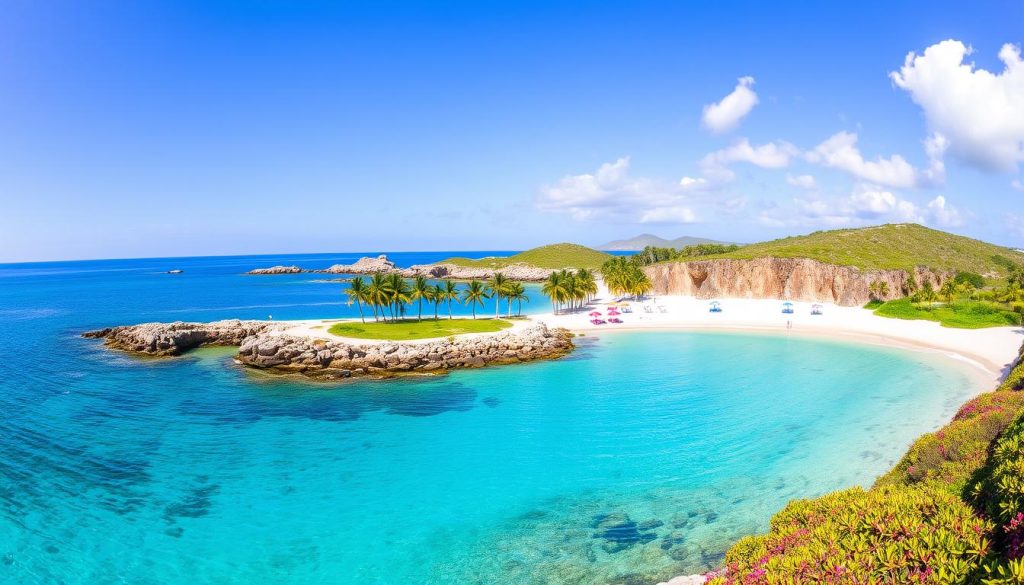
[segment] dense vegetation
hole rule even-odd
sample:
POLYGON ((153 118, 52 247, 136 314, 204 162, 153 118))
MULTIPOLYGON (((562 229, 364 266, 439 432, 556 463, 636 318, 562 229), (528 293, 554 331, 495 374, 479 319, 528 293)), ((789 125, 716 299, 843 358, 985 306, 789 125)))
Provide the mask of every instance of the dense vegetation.
POLYGON ((570 310, 580 308, 586 305, 598 291, 597 283, 595 274, 592 270, 582 269, 571 271, 563 269, 550 274, 542 285, 542 291, 550 300, 557 314, 562 307, 570 310))
POLYGON ((601 272, 605 283, 612 295, 629 295, 635 298, 642 296, 651 290, 652 284, 649 278, 641 268, 641 264, 629 258, 619 256, 611 259, 602 265, 601 272))
POLYGON ((521 303, 529 301, 523 283, 510 280, 500 272, 494 274, 488 282, 473 280, 461 287, 450 279, 433 283, 420 275, 410 281, 395 273, 388 274, 374 273, 368 281, 362 277, 354 277, 345 291, 349 304, 356 304, 359 312, 361 321, 365 323, 364 306, 372 308, 374 321, 397 323, 406 316, 408 304, 417 303, 417 321, 422 321, 423 304, 433 305, 434 319, 437 320, 440 307, 446 305, 449 320, 452 319, 451 308, 453 303, 462 302, 470 306, 475 320, 477 307, 484 305, 487 299, 495 298, 495 317, 498 316, 502 299, 507 302, 507 315, 511 317, 513 301, 517 303, 517 311, 521 312, 521 303))
POLYGON ((538 247, 506 257, 488 257, 477 259, 458 257, 450 258, 441 262, 464 267, 479 268, 503 268, 511 265, 520 264, 541 268, 556 269, 578 268, 596 269, 613 256, 606 253, 577 244, 561 243, 538 247))
POLYGON ((768 534, 741 539, 728 553, 726 574, 711 581, 716 584, 835 583, 914 583, 1006 585, 1024 584, 1024 391, 1024 362, 1020 361, 999 388, 967 402, 945 428, 921 437, 893 470, 881 478, 871 490, 852 489, 813 500, 794 502, 774 517, 768 534))
POLYGON ((706 256, 726 253, 738 250, 740 246, 733 244, 701 243, 678 248, 646 246, 643 250, 634 255, 628 257, 630 261, 637 265, 644 266, 659 262, 672 261, 684 261, 706 256))
POLYGON ((862 269, 896 269, 911 270, 918 264, 939 270, 980 273, 996 280, 1005 279, 1009 273, 1008 265, 1024 264, 1024 255, 1011 249, 913 224, 888 224, 874 227, 824 231, 743 246, 733 251, 710 256, 714 258, 751 259, 765 257, 808 258, 832 264, 856 266, 862 269))
MULTIPOLYGON (((964 272, 949 280, 937 291, 927 281, 919 290, 910 291, 910 297, 883 302, 874 301, 865 306, 881 316, 902 319, 935 321, 947 327, 964 328, 976 328, 1020 325, 1024 316, 1024 269, 1017 265, 1010 265, 1007 286, 983 289, 984 280, 980 275, 964 272)), ((882 281, 871 284, 871 294, 876 297, 885 297, 889 292, 882 281)))
POLYGON ((445 337, 468 333, 482 333, 495 332, 510 327, 512 323, 502 319, 487 319, 483 320, 465 319, 454 319, 452 320, 401 321, 396 323, 388 322, 355 323, 351 322, 336 323, 328 329, 329 333, 345 337, 363 339, 406 340, 412 340, 445 337))

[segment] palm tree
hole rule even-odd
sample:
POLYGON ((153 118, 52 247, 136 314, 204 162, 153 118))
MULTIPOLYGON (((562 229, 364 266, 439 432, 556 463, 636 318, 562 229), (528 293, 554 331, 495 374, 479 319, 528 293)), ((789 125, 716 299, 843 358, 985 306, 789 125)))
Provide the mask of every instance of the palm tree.
POLYGON ((440 284, 436 284, 429 288, 429 294, 428 299, 434 303, 435 317, 434 315, 435 320, 438 320, 438 310, 439 306, 445 299, 445 288, 440 284))
POLYGON ((386 323, 386 316, 384 316, 383 308, 388 302, 388 298, 385 275, 381 271, 373 274, 367 289, 367 298, 373 309, 375 322, 378 320, 378 307, 381 308, 381 314, 386 323))
POLYGON ((391 273, 385 277, 385 289, 387 296, 387 301, 393 317, 397 319, 399 315, 404 314, 404 308, 407 303, 411 302, 411 290, 407 281, 397 273, 391 273))
POLYGON ((597 283, 593 271, 586 269, 579 269, 576 273, 576 277, 580 284, 580 289, 585 295, 585 302, 588 303, 592 301, 598 290, 597 283))
POLYGON ((508 295, 509 301, 509 306, 511 305, 511 301, 514 300, 517 302, 517 315, 521 317, 521 305, 523 301, 529 302, 529 298, 526 294, 525 286, 520 282, 513 282, 510 286, 508 295))
POLYGON ((426 278, 422 276, 416 276, 414 279, 411 290, 411 300, 415 300, 418 301, 418 316, 417 321, 422 321, 422 305, 424 300, 430 300, 430 294, 431 286, 426 278))
POLYGON ((557 272, 552 272, 544 282, 541 288, 543 294, 550 299, 555 313, 557 314, 559 310, 559 304, 564 297, 566 292, 561 273, 557 272))
POLYGON ((476 318, 475 310, 477 304, 483 307, 485 299, 489 298, 484 283, 473 279, 463 291, 463 300, 471 306, 473 319, 476 318))
POLYGON ((956 287, 956 283, 952 279, 948 279, 941 287, 938 294, 946 300, 947 304, 952 302, 953 298, 957 291, 956 287))
POLYGON ((509 279, 500 272, 494 272, 486 287, 489 293, 495 300, 495 318, 498 318, 501 298, 507 294, 507 289, 510 283, 509 279))
POLYGON ((367 286, 365 281, 360 275, 353 278, 348 289, 344 291, 348 298, 348 304, 350 307, 354 300, 357 306, 362 323, 366 323, 361 306, 362 302, 367 299, 367 286))
POLYGON ((442 297, 447 302, 449 319, 450 321, 452 318, 451 306, 453 301, 459 301, 459 291, 456 283, 450 280, 444 280, 444 291, 442 297))

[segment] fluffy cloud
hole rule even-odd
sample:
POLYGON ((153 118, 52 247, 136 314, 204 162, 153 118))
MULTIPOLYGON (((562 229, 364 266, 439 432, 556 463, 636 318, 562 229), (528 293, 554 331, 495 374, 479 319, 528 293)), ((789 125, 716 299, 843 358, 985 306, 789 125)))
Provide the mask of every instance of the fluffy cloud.
POLYGON ((1016 190, 1019 191, 1024 192, 1024 184, 1019 180, 1015 179, 1011 181, 1011 187, 1016 190))
POLYGON ((817 186, 815 178, 811 175, 800 175, 796 176, 789 174, 786 175, 786 180, 789 185, 803 189, 812 190, 816 188, 817 186))
POLYGON ((911 99, 923 109, 929 128, 948 141, 950 152, 962 160, 985 169, 1014 170, 1024 159, 1024 64, 1021 59, 1020 48, 1010 44, 1003 45, 999 57, 1006 67, 998 74, 976 68, 973 62, 964 63, 973 50, 957 40, 947 40, 929 47, 920 55, 909 53, 900 71, 889 73, 893 83, 910 94, 911 99))
POLYGON ((718 102, 706 105, 703 109, 702 122, 705 127, 713 133, 723 133, 735 129, 743 118, 758 104, 759 99, 756 93, 752 88, 755 82, 753 77, 740 77, 733 91, 718 102))
POLYGON ((697 217, 694 211, 688 207, 678 206, 672 207, 656 208, 644 212, 639 219, 640 223, 693 223, 697 221, 697 217))
POLYGON ((553 185, 544 186, 540 191, 536 204, 539 209, 552 212, 566 213, 577 220, 620 218, 649 223, 690 223, 697 220, 697 214, 688 206, 687 193, 701 191, 707 184, 706 179, 685 178, 677 183, 665 182, 642 178, 634 178, 629 175, 630 157, 622 157, 612 163, 603 164, 593 173, 566 176, 553 185))
POLYGON ((841 131, 832 136, 807 153, 806 157, 809 162, 844 171, 857 179, 876 184, 899 188, 915 187, 918 183, 917 172, 903 157, 896 155, 886 159, 880 157, 874 160, 865 160, 857 147, 857 134, 841 131))
POLYGON ((928 216, 928 223, 941 227, 955 227, 963 225, 964 220, 960 211, 948 203, 944 196, 939 195, 927 204, 926 208, 928 216))
POLYGON ((799 155, 799 149, 786 142, 771 142, 757 146, 751 145, 748 139, 742 138, 726 148, 709 153, 698 164, 703 174, 710 180, 720 182, 727 182, 734 179, 734 173, 729 169, 729 165, 736 163, 748 163, 762 168, 775 169, 788 167, 792 158, 799 155))

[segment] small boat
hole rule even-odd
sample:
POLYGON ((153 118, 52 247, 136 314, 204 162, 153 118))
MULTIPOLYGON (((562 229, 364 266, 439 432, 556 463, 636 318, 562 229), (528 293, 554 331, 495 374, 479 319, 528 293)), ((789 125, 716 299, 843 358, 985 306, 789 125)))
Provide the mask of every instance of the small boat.
POLYGON ((182 269, 174 269, 167 271, 167 274, 180 274, 184 272, 182 269))

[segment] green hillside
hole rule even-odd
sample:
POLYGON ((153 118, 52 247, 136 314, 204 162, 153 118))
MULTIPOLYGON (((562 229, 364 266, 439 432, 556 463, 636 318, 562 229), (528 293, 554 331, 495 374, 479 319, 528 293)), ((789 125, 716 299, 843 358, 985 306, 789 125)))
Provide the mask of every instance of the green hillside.
POLYGON ((862 269, 909 269, 921 265, 936 269, 972 272, 999 279, 1006 276, 1009 263, 1024 264, 1024 254, 1011 249, 932 229, 916 224, 888 224, 872 227, 823 231, 744 246, 732 252, 703 258, 705 259, 724 258, 747 259, 766 257, 795 258, 809 258, 832 264, 855 266, 862 269))
POLYGON ((564 268, 581 268, 596 269, 613 256, 578 244, 560 243, 535 248, 507 257, 488 257, 477 259, 458 257, 448 259, 441 262, 467 267, 486 268, 500 268, 514 264, 524 264, 541 268, 559 269, 564 268))

